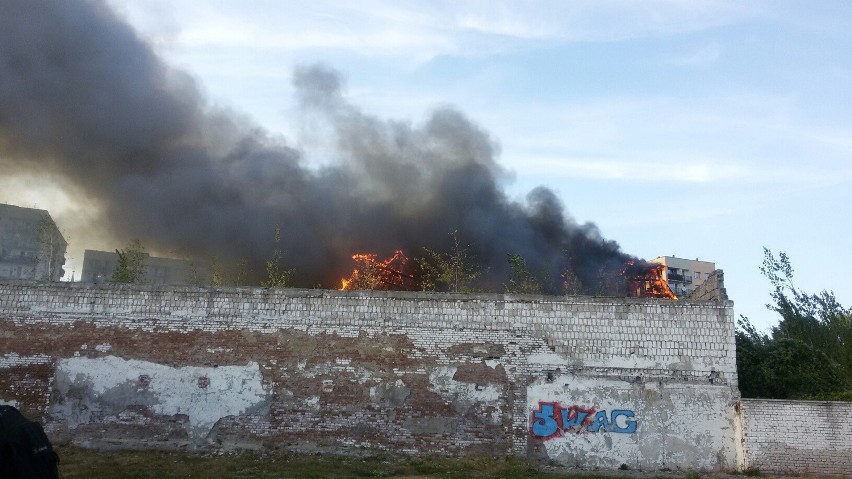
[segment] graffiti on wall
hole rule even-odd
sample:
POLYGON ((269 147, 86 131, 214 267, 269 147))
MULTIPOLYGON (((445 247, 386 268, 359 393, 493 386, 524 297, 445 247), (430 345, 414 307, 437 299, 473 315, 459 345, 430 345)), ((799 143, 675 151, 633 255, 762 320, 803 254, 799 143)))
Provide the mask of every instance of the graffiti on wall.
POLYGON ((633 410, 621 409, 614 409, 609 412, 592 408, 587 408, 576 405, 568 406, 562 406, 558 403, 540 401, 538 410, 533 410, 530 416, 530 423, 529 432, 532 437, 545 440, 571 433, 597 433, 601 432, 624 433, 635 433, 637 429, 637 422, 633 410))

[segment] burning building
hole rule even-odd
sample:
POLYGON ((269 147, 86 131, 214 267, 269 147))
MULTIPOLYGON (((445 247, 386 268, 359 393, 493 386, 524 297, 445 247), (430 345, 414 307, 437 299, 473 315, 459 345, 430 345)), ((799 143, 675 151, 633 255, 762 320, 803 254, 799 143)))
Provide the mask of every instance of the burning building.
POLYGON ((715 270, 715 265, 713 262, 703 261, 697 259, 693 260, 686 259, 673 256, 661 256, 650 260, 650 262, 664 266, 662 270, 662 276, 672 291, 679 296, 688 296, 706 281, 715 270))

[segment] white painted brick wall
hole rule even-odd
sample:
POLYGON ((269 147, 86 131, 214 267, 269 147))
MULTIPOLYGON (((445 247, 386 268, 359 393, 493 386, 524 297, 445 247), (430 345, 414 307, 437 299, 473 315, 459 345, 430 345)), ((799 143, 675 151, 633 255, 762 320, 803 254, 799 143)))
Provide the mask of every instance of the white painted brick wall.
POLYGON ((642 369, 652 376, 676 376, 681 379, 704 381, 715 375, 715 383, 736 386, 735 348, 731 302, 718 303, 611 298, 527 296, 486 294, 468 295, 395 292, 344 292, 324 290, 241 288, 218 288, 105 286, 59 283, 37 286, 24 282, 0 283, 0 310, 8 319, 70 324, 80 319, 103 325, 119 323, 127 327, 149 331, 154 329, 219 331, 240 329, 269 332, 285 327, 317 331, 349 327, 382 330, 404 328, 455 330, 468 329, 520 334, 542 340, 554 352, 572 357, 583 367, 608 369, 620 374, 625 370, 642 369))
MULTIPOLYGON (((509 381, 511 411, 511 443, 505 453, 527 454, 529 442, 528 384, 553 376, 593 378, 619 385, 658 384, 663 396, 656 408, 663 408, 668 395, 683 396, 683 391, 697 391, 696 397, 708 396, 711 417, 723 418, 714 434, 721 438, 728 436, 737 384, 732 303, 581 297, 554 297, 484 294, 467 295, 400 292, 345 292, 321 290, 242 288, 202 288, 0 282, 0 322, 10 321, 15 325, 43 325, 69 330, 81 324, 91 327, 145 333, 158 332, 255 332, 274 335, 283 330, 299 330, 315 336, 325 333, 350 338, 402 335, 414 344, 408 358, 425 358, 437 367, 452 365, 448 348, 465 343, 484 343, 502 346, 501 362, 509 381)), ((646 467, 730 467, 731 458, 718 458, 718 450, 729 448, 717 440, 716 451, 700 461, 695 457, 705 451, 694 443, 681 460, 676 450, 630 459, 646 467)), ((460 431, 453 440, 459 443, 491 440, 474 431, 460 431)), ((345 424, 328 421, 313 425, 331 431, 358 421, 360 411, 350 416, 345 424)), ((680 415, 686 428, 693 413, 653 409, 658 416, 680 415)), ((271 425, 252 418, 245 426, 262 435, 271 425)), ((297 421, 280 427, 276 431, 304 432, 308 428, 297 421)), ((412 435, 403 428, 387 432, 403 443, 412 435)), ((674 440, 686 444, 680 431, 670 431, 674 440)), ((589 451, 586 465, 594 464, 595 451, 589 451)), ((102 338, 92 338, 92 350, 102 344, 102 338)), ((272 367, 262 358, 256 358, 262 369, 272 367)), ((311 423, 311 412, 306 412, 304 423, 311 423)), ((637 436, 635 444, 643 444, 645 436, 637 436)), ((407 372, 428 375, 428 370, 407 372)))
POLYGON ((841 475, 852 476, 852 403, 838 402, 742 399, 745 418, 744 445, 746 453, 746 467, 758 468, 763 472, 790 474, 841 475))

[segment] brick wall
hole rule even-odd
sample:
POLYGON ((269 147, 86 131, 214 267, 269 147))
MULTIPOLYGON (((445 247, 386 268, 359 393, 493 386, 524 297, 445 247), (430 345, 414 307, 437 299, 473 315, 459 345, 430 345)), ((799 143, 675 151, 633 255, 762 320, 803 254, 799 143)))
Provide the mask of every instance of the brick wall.
POLYGON ((746 467, 753 467, 765 472, 788 474, 840 475, 852 476, 852 403, 836 402, 742 399, 745 421, 744 447, 746 451, 746 467))
POLYGON ((689 294, 687 299, 701 301, 727 301, 728 297, 724 283, 724 270, 718 269, 710 273, 709 277, 699 286, 689 294))
POLYGON ((91 447, 224 448, 265 447, 308 451, 377 450, 430 454, 520 454, 537 461, 575 467, 666 469, 735 469, 733 404, 737 395, 732 303, 574 297, 439 294, 243 288, 210 289, 0 282, 0 401, 11 402, 43 419, 53 438, 91 447), (572 428, 557 415, 583 407, 586 420, 572 428))

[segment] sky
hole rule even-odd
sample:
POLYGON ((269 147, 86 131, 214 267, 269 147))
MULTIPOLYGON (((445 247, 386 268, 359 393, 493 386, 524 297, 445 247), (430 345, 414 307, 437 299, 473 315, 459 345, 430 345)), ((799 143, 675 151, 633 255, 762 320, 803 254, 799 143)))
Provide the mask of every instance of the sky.
MULTIPOLYGON (((306 161, 318 166, 335 161, 318 125, 299 113, 292 80, 295 68, 320 63, 341 73, 348 102, 377 117, 418 125, 437 109, 448 105, 464 113, 499 144, 498 162, 509 172, 504 181, 510 194, 519 198, 540 184, 555 191, 574 220, 595 223, 606 238, 617 241, 624 252, 648 259, 663 255, 712 261, 725 272, 726 289, 736 311, 764 330, 777 323, 777 315, 766 310, 771 285, 759 273, 764 247, 790 255, 797 286, 806 291, 833 290, 842 304, 852 305, 852 255, 846 241, 852 230, 852 3, 841 1, 802 2, 632 1, 340 1, 108 0, 169 65, 191 74, 210 103, 235 111, 301 149, 306 161)), ((27 185, 26 194, 15 193, 15 203, 49 209, 60 225, 72 230, 68 269, 80 272, 83 248, 114 249, 113 244, 74 245, 74 236, 94 214, 84 198, 65 191, 61 179, 37 174, 0 178, 0 200, 9 201, 10 184, 27 185)))

